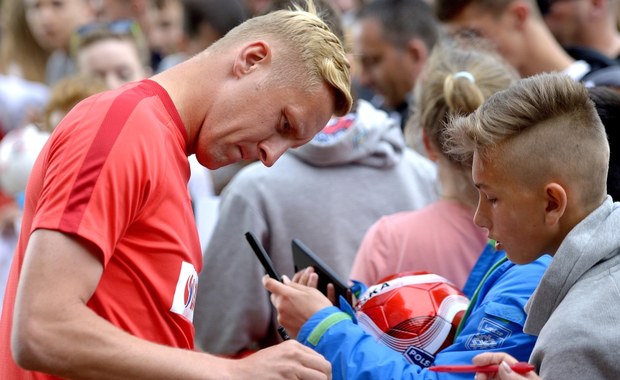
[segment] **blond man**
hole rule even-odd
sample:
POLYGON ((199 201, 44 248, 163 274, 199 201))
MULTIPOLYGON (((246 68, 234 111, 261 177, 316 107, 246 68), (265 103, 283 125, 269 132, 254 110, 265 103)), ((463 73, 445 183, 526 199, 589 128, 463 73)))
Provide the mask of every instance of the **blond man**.
MULTIPOLYGON (((620 368, 617 364, 616 354, 620 348, 620 334, 617 329, 620 312, 620 234, 620 204, 613 202, 606 192, 609 151, 605 130, 585 87, 560 74, 542 74, 523 80, 490 98, 471 116, 454 120, 450 128, 452 152, 465 157, 473 155, 472 177, 479 192, 479 202, 474 221, 489 231, 489 235, 514 263, 526 265, 546 253, 554 257, 526 308, 528 315, 524 328, 526 333, 538 336, 530 361, 543 379, 620 378, 620 368)), ((506 354, 488 353, 474 358, 475 364, 512 363, 516 360, 506 354)), ((532 371, 524 377, 510 371, 504 364, 497 374, 501 379, 538 378, 532 371)), ((492 378, 480 373, 476 379, 492 378)))
POLYGON ((190 171, 187 156, 195 153, 199 163, 213 169, 244 159, 259 159, 269 167, 290 147, 301 146, 322 128, 333 114, 346 114, 351 106, 349 67, 340 41, 315 14, 311 1, 307 10, 277 11, 242 24, 206 51, 152 78, 90 97, 74 108, 57 127, 33 169, 26 197, 22 229, 6 294, 0 328, 0 379, 104 378, 111 379, 327 379, 332 376, 328 361, 293 340, 236 361, 194 351, 193 311, 196 301, 197 274, 202 268, 202 254, 187 187, 190 171))

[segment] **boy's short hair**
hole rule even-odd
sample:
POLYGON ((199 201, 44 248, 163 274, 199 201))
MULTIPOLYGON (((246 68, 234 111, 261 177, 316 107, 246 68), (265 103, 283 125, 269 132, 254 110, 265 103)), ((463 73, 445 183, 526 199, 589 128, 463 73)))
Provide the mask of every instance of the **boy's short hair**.
POLYGON ((296 5, 294 10, 280 10, 252 18, 234 28, 223 37, 211 45, 207 50, 212 51, 223 50, 250 39, 270 38, 284 48, 277 51, 280 56, 274 59, 274 72, 278 79, 287 78, 305 86, 307 90, 311 90, 321 83, 325 82, 332 87, 335 99, 335 115, 343 115, 349 112, 352 105, 350 69, 350 65, 341 41, 330 29, 326 23, 318 17, 312 0, 307 0, 307 11, 296 5))
POLYGON ((501 168, 512 173, 517 180, 532 183, 554 181, 572 189, 573 193, 585 204, 590 205, 600 201, 606 194, 606 184, 609 156, 609 146, 604 127, 586 88, 566 75, 558 73, 544 73, 520 80, 506 90, 494 94, 474 113, 466 117, 457 117, 452 120, 448 129, 447 147, 451 152, 467 159, 475 153, 484 161, 491 152, 501 168))

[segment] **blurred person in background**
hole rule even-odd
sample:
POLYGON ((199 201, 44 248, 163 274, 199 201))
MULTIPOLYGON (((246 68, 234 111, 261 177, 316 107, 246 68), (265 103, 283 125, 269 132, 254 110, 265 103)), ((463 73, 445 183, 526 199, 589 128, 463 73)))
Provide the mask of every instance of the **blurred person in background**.
POLYGON ((249 17, 253 17, 258 15, 265 14, 268 9, 273 5, 274 1, 272 0, 242 0, 247 13, 248 13, 249 17))
POLYGON ((51 86, 63 77, 75 72, 75 65, 70 56, 70 47, 72 34, 77 28, 94 20, 94 13, 89 0, 24 0, 27 23, 37 43, 50 54, 46 64, 45 82, 51 86))
POLYGON ((424 66, 438 37, 438 25, 430 7, 424 0, 376 0, 364 4, 358 9, 352 28, 353 56, 359 60, 358 79, 361 86, 370 88, 377 96, 370 100, 375 106, 386 110, 391 113, 403 129, 409 116, 409 105, 416 80, 424 66))
POLYGON ((136 21, 145 37, 149 52, 149 60, 148 65, 152 68, 157 68, 162 58, 161 54, 150 46, 152 42, 147 39, 150 38, 151 22, 151 14, 150 12, 152 7, 151 0, 93 0, 94 8, 97 21, 110 23, 115 21, 124 20, 132 20, 136 21))
POLYGON ((586 86, 620 84, 620 66, 615 65, 602 68, 594 67, 584 60, 576 60, 568 54, 552 34, 543 19, 538 3, 533 0, 499 0, 495 1, 475 0, 454 1, 450 0, 434 0, 434 9, 437 17, 450 31, 469 30, 490 40, 509 63, 515 67, 522 77, 526 77, 545 72, 559 72, 569 76, 574 80, 584 82, 586 86))
POLYGON ((33 36, 27 23, 24 2, 20 0, 3 0, 1 7, 0 17, 3 31, 0 37, 0 138, 10 131, 39 119, 44 105, 47 100, 49 89, 45 83, 45 66, 50 53, 41 47, 33 36))
POLYGON ((165 57, 157 68, 157 71, 160 72, 181 62, 203 50, 222 37, 230 30, 244 21, 248 18, 246 10, 238 0, 180 0, 182 7, 182 14, 183 48, 178 52, 165 57))
POLYGON ((620 63, 620 32, 618 31, 616 15, 619 5, 617 0, 585 0, 581 1, 553 0, 538 0, 545 22, 557 40, 573 58, 586 60, 593 68, 620 63))
POLYGON ((109 22, 98 22, 88 24, 77 30, 74 40, 75 44, 74 53, 79 72, 84 75, 96 76, 104 80, 110 89, 115 89, 126 83, 141 80, 151 75, 152 71, 149 65, 149 53, 146 41, 137 22, 128 19, 109 22))
POLYGON ((0 17, 2 25, 2 34, 0 37, 0 71, 3 75, 16 76, 28 81, 45 83, 45 68, 50 52, 42 47, 34 37, 30 29, 26 20, 26 8, 23 0, 3 0, 1 8, 0 17))
POLYGON ((154 67, 155 72, 161 72, 164 68, 163 62, 170 56, 185 52, 187 41, 187 36, 185 33, 183 24, 184 18, 184 12, 182 0, 149 0, 149 21, 150 25, 148 38, 150 49, 160 56, 162 60, 157 67, 154 67))

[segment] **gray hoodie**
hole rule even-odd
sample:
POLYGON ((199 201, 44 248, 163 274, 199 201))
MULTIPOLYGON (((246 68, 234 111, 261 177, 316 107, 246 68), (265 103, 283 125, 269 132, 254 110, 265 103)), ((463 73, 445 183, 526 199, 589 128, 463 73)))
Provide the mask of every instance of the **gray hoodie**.
POLYGON ((620 379, 620 268, 620 203, 614 203, 609 196, 604 203, 576 226, 564 239, 536 290, 526 306, 528 315, 524 329, 526 333, 539 336, 530 360, 537 368, 539 374, 544 380, 589 379, 620 379))
POLYGON ((338 119, 331 123, 309 143, 285 154, 269 169, 257 162, 240 171, 223 192, 220 207, 220 216, 204 256, 203 270, 200 275, 194 321, 197 346, 216 354, 232 354, 242 349, 268 345, 276 336, 272 324, 273 314, 267 293, 260 284, 265 272, 244 238, 244 232, 252 231, 265 246, 280 273, 292 276, 294 272, 291 250, 291 239, 298 238, 324 259, 342 278, 347 278, 359 245, 367 229, 382 216, 401 211, 421 208, 438 198, 435 165, 406 146, 399 126, 383 112, 375 109, 368 103, 360 100, 356 113, 338 119))

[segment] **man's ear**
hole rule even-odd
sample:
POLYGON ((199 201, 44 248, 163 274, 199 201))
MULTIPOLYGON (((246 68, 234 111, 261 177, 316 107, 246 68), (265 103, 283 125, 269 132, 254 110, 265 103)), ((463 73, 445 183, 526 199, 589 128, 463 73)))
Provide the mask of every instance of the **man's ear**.
POLYGON ((411 38, 407 44, 406 49, 406 53, 410 59, 411 65, 408 69, 412 78, 418 78, 428 59, 430 53, 425 43, 421 39, 415 38, 411 38))
POLYGON ((428 59, 429 53, 430 53, 424 41, 418 38, 413 38, 408 41, 407 46, 407 52, 415 63, 421 65, 425 64, 428 59))
POLYGON ((266 41, 256 41, 246 45, 238 52, 233 65, 233 74, 238 77, 246 75, 256 69, 259 65, 269 63, 271 60, 271 47, 266 41))
POLYGON ((550 183, 545 186, 546 207, 545 212, 545 223, 548 225, 557 225, 564 214, 567 206, 567 195, 565 189, 560 184, 553 182, 555 183, 550 183))

